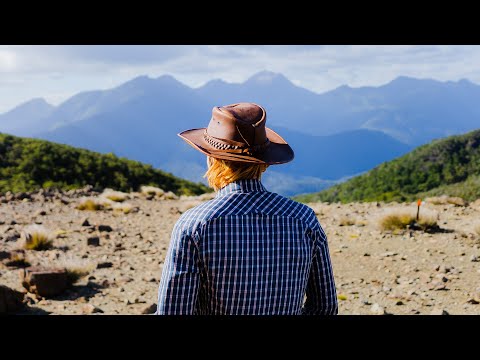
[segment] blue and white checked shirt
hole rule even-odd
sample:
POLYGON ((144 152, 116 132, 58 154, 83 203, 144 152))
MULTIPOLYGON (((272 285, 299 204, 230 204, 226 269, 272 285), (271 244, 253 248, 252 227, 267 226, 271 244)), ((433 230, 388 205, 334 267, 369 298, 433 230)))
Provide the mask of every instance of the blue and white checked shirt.
POLYGON ((200 315, 215 314, 244 315, 325 314, 338 314, 338 305, 334 279, 326 236, 313 210, 307 206, 266 190, 259 180, 241 180, 230 184, 219 190, 215 198, 185 212, 175 224, 159 287, 157 314, 193 314, 200 315))

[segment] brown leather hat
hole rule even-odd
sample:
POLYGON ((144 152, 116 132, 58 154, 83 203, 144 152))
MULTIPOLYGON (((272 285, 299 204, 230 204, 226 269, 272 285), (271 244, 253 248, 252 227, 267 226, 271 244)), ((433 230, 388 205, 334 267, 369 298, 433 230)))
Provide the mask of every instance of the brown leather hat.
POLYGON ((286 163, 294 159, 294 151, 281 136, 265 126, 266 122, 266 112, 264 108, 254 103, 238 103, 221 107, 214 107, 212 111, 212 117, 207 128, 193 129, 184 131, 178 134, 183 139, 196 149, 207 155, 215 158, 241 162, 268 164, 270 165, 286 163))

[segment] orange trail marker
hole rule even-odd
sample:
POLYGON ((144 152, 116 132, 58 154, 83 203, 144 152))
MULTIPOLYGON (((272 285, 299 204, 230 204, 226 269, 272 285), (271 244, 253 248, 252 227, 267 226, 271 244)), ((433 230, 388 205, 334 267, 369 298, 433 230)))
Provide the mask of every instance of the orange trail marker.
POLYGON ((421 199, 418 199, 417 204, 417 212, 416 219, 418 222, 419 218, 419 212, 422 201, 421 199))

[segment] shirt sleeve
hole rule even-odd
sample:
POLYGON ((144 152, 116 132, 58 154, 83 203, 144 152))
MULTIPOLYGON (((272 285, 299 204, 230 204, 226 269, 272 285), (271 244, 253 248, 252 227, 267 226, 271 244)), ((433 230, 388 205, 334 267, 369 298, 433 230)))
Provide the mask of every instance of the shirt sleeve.
POLYGON ((197 245, 190 236, 183 231, 181 226, 177 223, 173 230, 170 244, 165 261, 159 286, 158 295, 157 315, 176 315, 193 314, 196 308, 200 278, 199 254, 197 245))
POLYGON ((326 235, 321 227, 312 232, 315 247, 313 259, 306 291, 306 299, 302 313, 306 315, 334 315, 338 314, 338 303, 334 278, 333 272, 326 235))

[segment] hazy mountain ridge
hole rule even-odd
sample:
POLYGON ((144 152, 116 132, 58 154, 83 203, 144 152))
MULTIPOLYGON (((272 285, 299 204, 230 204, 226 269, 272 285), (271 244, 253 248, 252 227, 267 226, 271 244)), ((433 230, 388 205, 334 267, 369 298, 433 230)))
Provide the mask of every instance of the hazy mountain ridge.
MULTIPOLYGON (((112 89, 86 92, 75 95, 55 108, 51 107, 47 116, 35 121, 29 120, 28 131, 18 126, 7 132, 5 114, 0 116, 0 131, 31 136, 102 152, 114 152, 119 155, 145 162, 199 182, 205 167, 204 156, 196 153, 175 136, 184 129, 206 126, 211 115, 211 107, 241 101, 251 101, 263 105, 268 111, 267 125, 278 131, 294 148, 296 155, 293 163, 273 168, 274 172, 316 178, 318 184, 363 172, 382 162, 390 160, 407 152, 411 147, 438 138, 473 130, 480 113, 476 104, 480 94, 480 87, 466 80, 455 82, 443 82, 400 77, 383 86, 354 88, 343 86, 321 95, 295 85, 283 75, 264 71, 239 84, 228 83, 221 80, 213 80, 198 88, 192 89, 168 75, 153 79, 146 76, 140 76, 112 89)), ((21 111, 25 104, 15 109, 21 111)))

